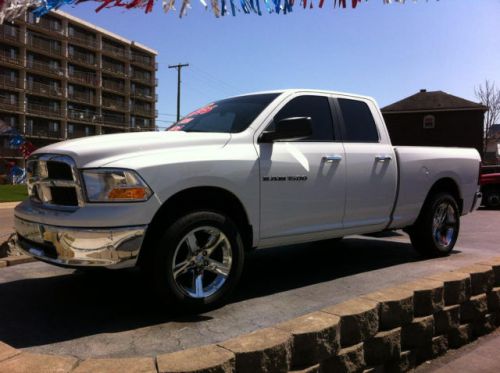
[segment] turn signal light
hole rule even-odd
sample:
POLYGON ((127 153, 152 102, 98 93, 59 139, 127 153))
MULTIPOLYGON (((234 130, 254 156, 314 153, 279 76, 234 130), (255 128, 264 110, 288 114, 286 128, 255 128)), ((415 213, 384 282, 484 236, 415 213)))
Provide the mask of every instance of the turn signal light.
POLYGON ((115 188, 110 191, 108 195, 109 199, 132 200, 144 200, 147 196, 147 191, 143 188, 132 187, 130 188, 115 188))

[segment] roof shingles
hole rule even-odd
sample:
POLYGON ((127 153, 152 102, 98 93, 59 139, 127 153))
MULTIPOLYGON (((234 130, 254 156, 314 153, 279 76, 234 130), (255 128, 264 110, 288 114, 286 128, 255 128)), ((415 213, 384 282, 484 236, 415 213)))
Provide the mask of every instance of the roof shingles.
POLYGON ((381 109, 383 113, 402 112, 427 111, 450 110, 479 110, 486 111, 487 107, 481 104, 477 103, 455 96, 454 96, 442 91, 433 91, 429 92, 422 90, 415 94, 396 102, 381 109))

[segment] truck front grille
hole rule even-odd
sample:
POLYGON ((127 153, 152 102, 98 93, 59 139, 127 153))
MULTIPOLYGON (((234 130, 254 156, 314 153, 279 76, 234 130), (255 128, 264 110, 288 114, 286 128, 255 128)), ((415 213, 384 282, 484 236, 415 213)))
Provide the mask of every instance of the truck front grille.
POLYGON ((79 178, 74 161, 67 156, 52 154, 42 154, 31 157, 27 162, 28 184, 28 189, 31 200, 36 203, 39 203, 47 207, 56 208, 75 208, 81 205, 83 200, 79 178))

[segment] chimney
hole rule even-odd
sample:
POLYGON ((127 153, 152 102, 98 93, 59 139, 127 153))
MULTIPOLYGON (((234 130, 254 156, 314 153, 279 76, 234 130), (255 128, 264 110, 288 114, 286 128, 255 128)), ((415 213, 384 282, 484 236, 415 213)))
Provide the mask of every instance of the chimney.
POLYGON ((428 91, 425 89, 420 89, 420 93, 425 93, 428 91))

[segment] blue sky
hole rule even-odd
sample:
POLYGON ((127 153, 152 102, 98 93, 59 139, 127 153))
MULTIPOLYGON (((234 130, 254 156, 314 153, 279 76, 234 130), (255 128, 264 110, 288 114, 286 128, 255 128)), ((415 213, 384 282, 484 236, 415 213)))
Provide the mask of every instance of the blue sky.
POLYGON ((182 115, 213 100, 242 93, 282 88, 313 88, 351 92, 372 96, 383 106, 415 93, 420 89, 441 90, 475 101, 474 88, 487 78, 500 84, 500 0, 451 0, 407 2, 403 4, 383 5, 382 0, 372 0, 360 3, 357 9, 333 9, 333 0, 326 1, 323 9, 304 10, 295 5, 293 12, 285 16, 276 14, 227 16, 217 19, 196 0, 192 0, 192 9, 180 20, 177 12, 163 13, 159 2, 152 13, 145 15, 142 10, 124 11, 119 8, 107 9, 95 14, 96 3, 90 1, 74 7, 66 6, 63 10, 132 40, 139 42, 157 50, 159 67, 157 75, 159 80, 158 125, 165 126, 174 119, 176 111, 176 72, 167 65, 182 62, 191 64, 183 72, 182 115))

